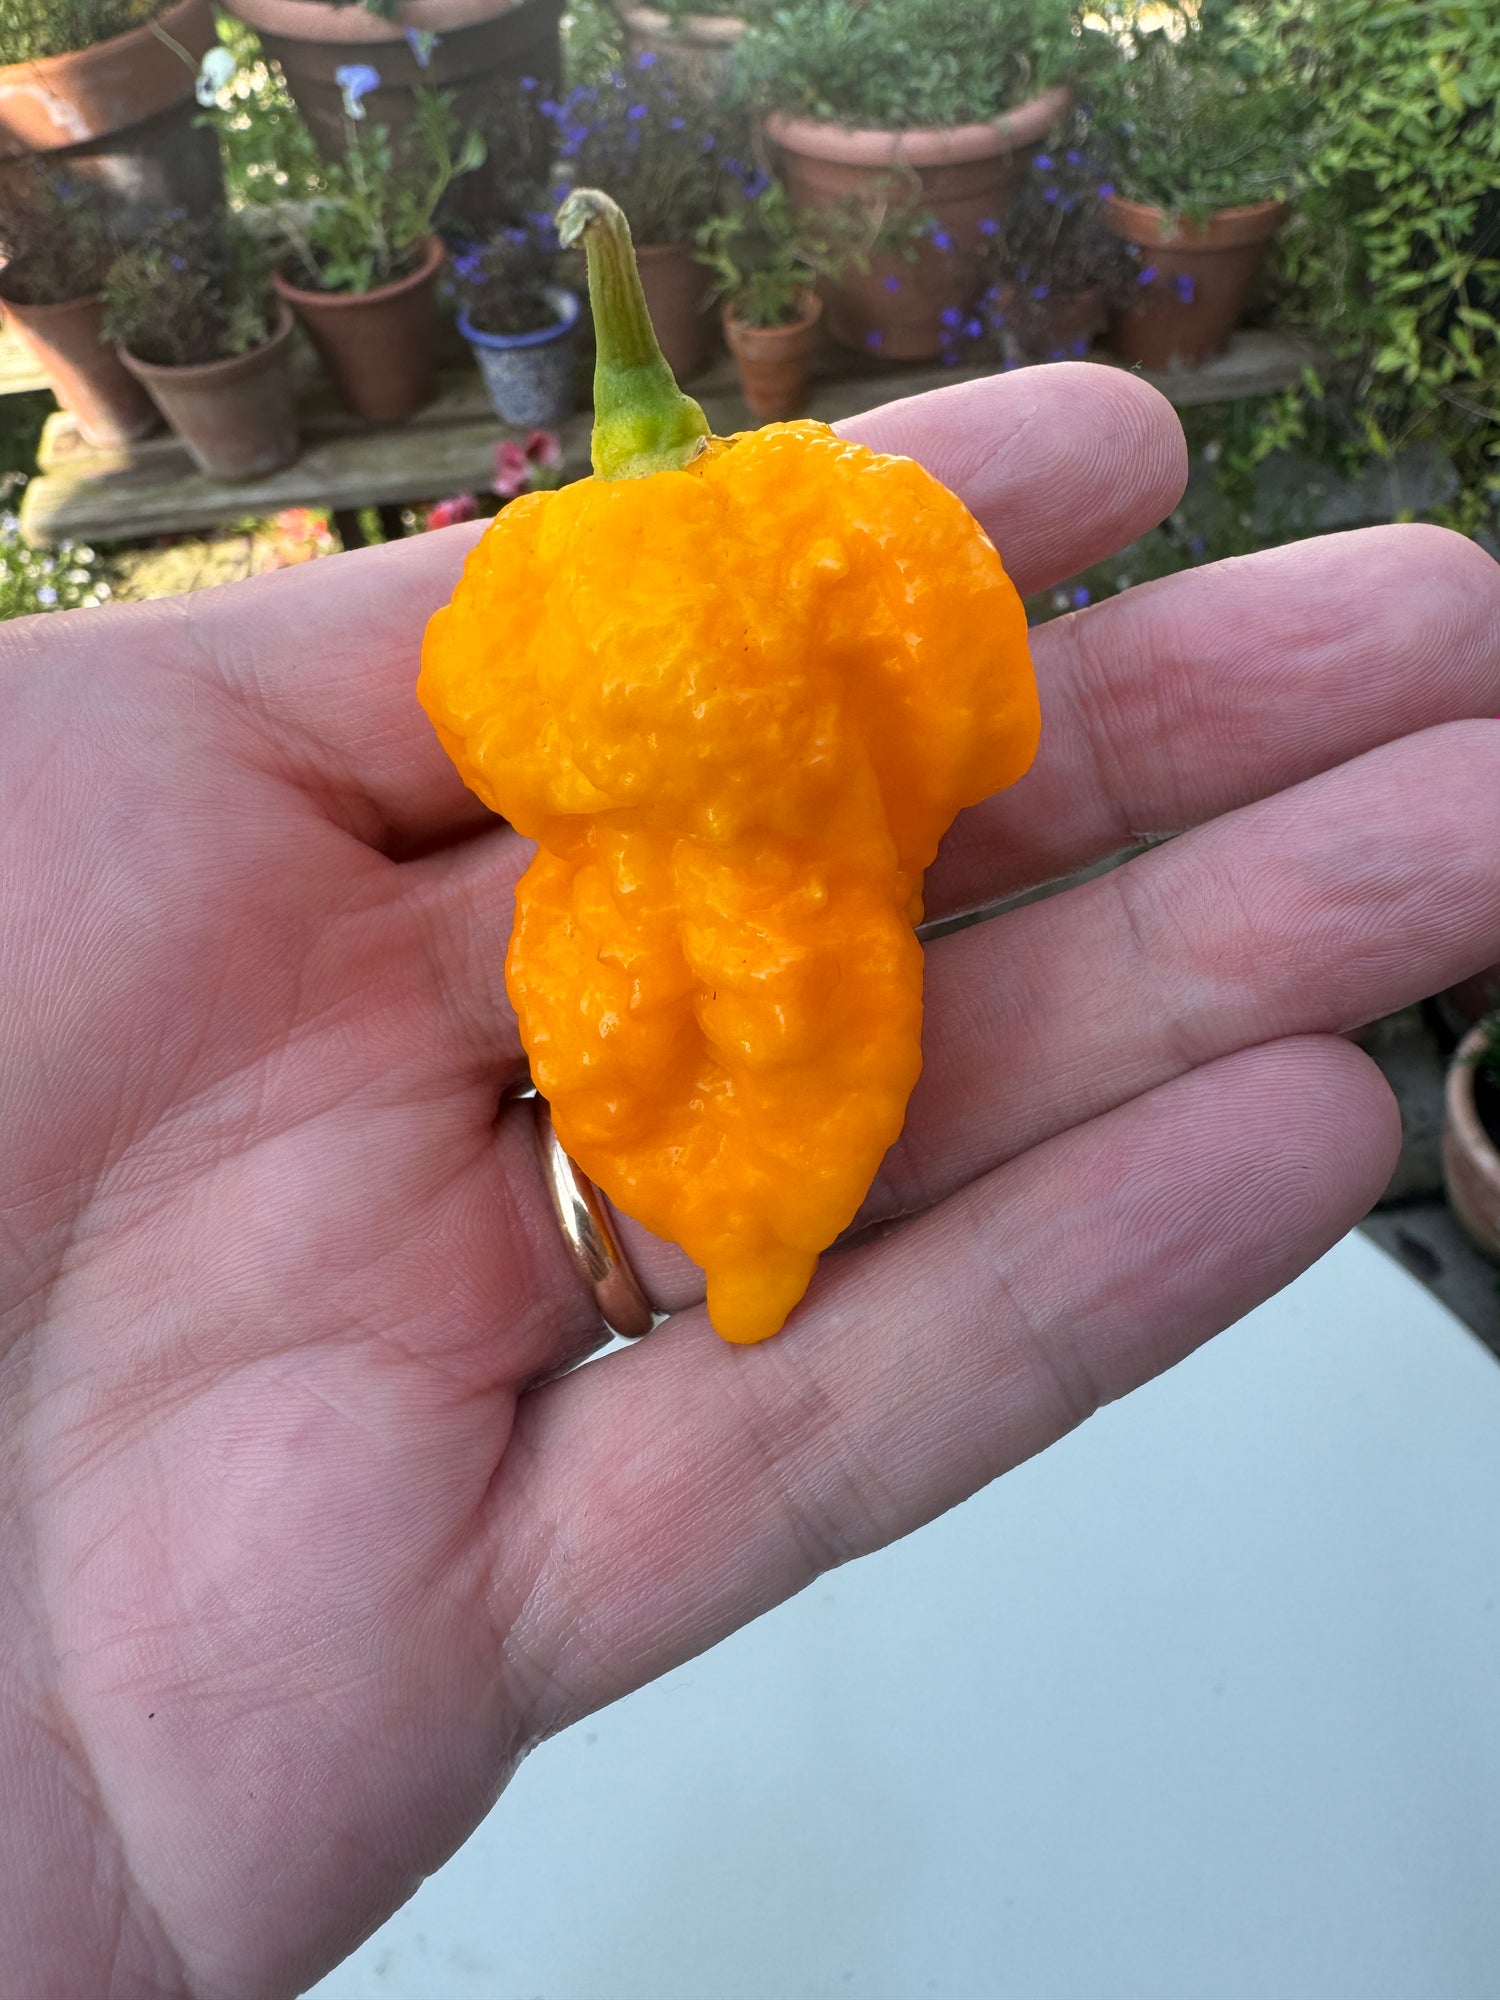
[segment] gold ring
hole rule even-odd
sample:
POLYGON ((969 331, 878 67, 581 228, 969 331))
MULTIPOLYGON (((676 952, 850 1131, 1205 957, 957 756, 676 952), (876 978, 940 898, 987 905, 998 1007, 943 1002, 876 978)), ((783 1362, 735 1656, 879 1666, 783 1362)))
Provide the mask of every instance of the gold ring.
POLYGON ((659 1317, 648 1303, 621 1247, 599 1190, 567 1154, 554 1130, 547 1102, 528 1081, 510 1094, 532 1100, 535 1133, 543 1174, 561 1233, 587 1286, 592 1290, 607 1330, 621 1338, 636 1340, 652 1330, 659 1317))

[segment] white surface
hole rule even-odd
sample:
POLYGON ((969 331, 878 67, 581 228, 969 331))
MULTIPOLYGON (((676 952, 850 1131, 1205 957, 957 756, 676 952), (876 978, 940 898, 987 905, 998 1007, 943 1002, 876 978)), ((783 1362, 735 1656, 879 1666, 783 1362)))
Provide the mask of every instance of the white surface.
POLYGON ((486 1824, 383 1930, 315 1990, 319 2000, 1045 2000, 1495 2000, 1500 1974, 1500 1366, 1424 1291, 1357 1235, 1279 1297, 1183 1366, 900 1546, 841 1571, 707 1655, 537 1751, 486 1824))

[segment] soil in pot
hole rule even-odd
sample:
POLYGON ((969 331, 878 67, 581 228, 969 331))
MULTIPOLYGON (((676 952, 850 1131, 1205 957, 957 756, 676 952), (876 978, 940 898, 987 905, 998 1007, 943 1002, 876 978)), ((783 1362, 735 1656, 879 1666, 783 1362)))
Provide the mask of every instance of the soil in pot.
POLYGON ((415 89, 427 83, 450 95, 460 130, 479 129, 490 142, 486 163, 457 181, 443 200, 443 221, 482 237, 510 214, 512 163, 497 124, 522 77, 536 78, 540 96, 553 96, 561 74, 561 23, 566 0, 405 0, 399 22, 383 20, 357 5, 333 6, 322 0, 232 0, 228 10, 257 31, 266 55, 276 61, 320 151, 329 159, 343 159, 349 131, 336 72, 346 65, 366 64, 378 73, 381 85, 363 98, 367 125, 384 125, 397 145, 413 122, 415 89), (405 37, 408 27, 436 35, 425 68, 405 37))
POLYGON ((902 132, 852 129, 776 113, 765 122, 793 200, 800 207, 826 211, 857 203, 875 220, 884 215, 932 216, 937 230, 911 244, 913 254, 872 257, 868 271, 852 272, 823 285, 829 333, 843 345, 890 359, 932 359, 944 346, 943 313, 962 307, 973 293, 985 222, 1002 218, 1021 161, 1065 114, 1072 99, 1058 87, 991 122, 942 130, 902 132))
POLYGON ((296 457, 299 445, 291 355, 292 315, 284 304, 279 304, 276 329, 266 344, 246 354, 200 365, 175 367, 149 363, 121 349, 122 362, 146 388, 203 473, 229 483, 248 481, 287 465, 296 457))
POLYGON ((37 358, 61 407, 73 415, 86 441, 97 447, 118 447, 144 437, 159 426, 160 416, 147 391, 123 364, 114 346, 103 339, 104 310, 102 298, 97 295, 55 305, 24 305, 0 297, 5 316, 37 358))
POLYGON ((199 217, 222 208, 224 194, 215 132, 201 125, 195 90, 197 63, 217 39, 211 0, 173 0, 155 20, 85 49, 0 68, 0 179, 30 170, 29 155, 41 153, 58 176, 83 182, 98 192, 122 237, 129 240, 165 211, 176 208, 199 217))
POLYGON ((274 288, 302 322, 339 394, 353 413, 377 424, 404 421, 431 400, 435 386, 435 327, 434 285, 445 254, 441 240, 431 236, 424 245, 419 264, 405 276, 365 293, 323 292, 294 285, 282 272, 273 275, 274 288))
POLYGON ((1251 299, 1267 249, 1291 212, 1287 202, 1266 202, 1220 211, 1201 222, 1169 218, 1159 209, 1111 195, 1104 204, 1104 221, 1111 232, 1137 247, 1140 261, 1139 281, 1130 304, 1111 317, 1108 345, 1122 360, 1159 372, 1197 367, 1223 351, 1251 299))
POLYGON ((711 283, 705 267, 697 261, 691 245, 679 244, 635 246, 642 288, 661 350, 680 384, 702 373, 711 364, 717 349, 717 317, 711 298, 711 283))
POLYGON ((787 326, 755 327, 738 318, 730 305, 724 308, 722 318, 726 340, 733 356, 746 406, 759 422, 786 421, 801 414, 806 406, 815 359, 821 345, 823 301, 809 294, 800 318, 787 326))

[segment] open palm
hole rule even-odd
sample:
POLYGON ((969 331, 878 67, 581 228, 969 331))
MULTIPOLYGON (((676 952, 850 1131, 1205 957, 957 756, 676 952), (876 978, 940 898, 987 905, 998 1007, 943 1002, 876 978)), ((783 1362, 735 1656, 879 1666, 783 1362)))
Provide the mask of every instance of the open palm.
MULTIPOLYGON (((547 1382, 596 1340, 597 1318, 547 1209, 525 1108, 499 1102, 524 1065, 501 983, 511 886, 526 851, 461 791, 412 695, 422 623, 449 591, 472 531, 456 530, 171 604, 26 622, 0 644, 0 1134, 0 1590, 0 1993, 282 1996, 333 1964, 465 1837, 531 1743, 703 1647, 832 1565, 916 1526, 1171 1361, 1294 1275, 1378 1195, 1395 1149, 1395 1111, 1373 1067, 1337 1034, 1500 956, 1500 726, 1480 720, 1500 707, 1500 570, 1460 538, 1416 527, 1334 538, 1152 584, 1038 633, 1044 748, 1027 780, 959 823, 928 883, 935 916, 1052 878, 1150 832, 1195 829, 1125 868, 931 946, 925 1074, 867 1212, 857 1244, 830 1256, 783 1338, 741 1351, 713 1337, 681 1255, 627 1229, 634 1262, 671 1321, 640 1346, 547 1382)), ((1174 505, 1185 469, 1176 420, 1148 389, 1099 368, 1056 366, 897 405, 847 427, 876 447, 911 451, 969 500, 1027 590, 1110 553, 1174 505)))

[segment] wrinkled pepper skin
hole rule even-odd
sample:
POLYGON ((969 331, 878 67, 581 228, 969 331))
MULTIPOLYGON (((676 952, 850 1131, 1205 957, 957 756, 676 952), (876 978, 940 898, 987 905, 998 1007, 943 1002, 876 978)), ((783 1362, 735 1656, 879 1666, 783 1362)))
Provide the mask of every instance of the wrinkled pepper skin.
POLYGON ((710 442, 685 469, 576 485, 512 503, 473 550, 452 603, 430 621, 418 692, 466 783, 540 848, 519 887, 506 977, 535 1079, 566 1150, 623 1211, 681 1246, 705 1269, 712 1324, 732 1342, 775 1333, 805 1290, 819 1254, 852 1220, 897 1133, 920 1068, 922 876, 954 814, 1020 777, 1034 754, 1040 722, 1022 607, 993 546, 959 500, 911 460, 874 454, 809 421, 710 442))

